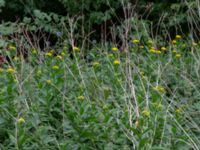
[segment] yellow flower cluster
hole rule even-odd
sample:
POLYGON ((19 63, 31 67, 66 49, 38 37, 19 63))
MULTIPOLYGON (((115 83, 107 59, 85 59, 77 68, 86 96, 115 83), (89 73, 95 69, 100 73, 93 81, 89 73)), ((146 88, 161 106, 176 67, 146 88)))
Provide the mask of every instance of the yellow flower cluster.
POLYGON ((116 47, 112 47, 112 51, 117 51, 120 50, 116 47))
POLYGON ((171 43, 175 45, 176 43, 177 45, 177 40, 182 39, 182 36, 180 35, 176 35, 174 40, 170 41, 173 42, 171 43))
POLYGON ((78 100, 84 100, 85 98, 85 97, 81 95, 82 96, 78 96, 78 100))
POLYGON ((145 47, 142 45, 140 45, 139 48, 142 49, 145 47))
POLYGON ((153 47, 151 47, 149 51, 151 53, 156 54, 160 54, 163 53, 159 50, 157 50, 153 47))
POLYGON ((98 62, 93 62, 92 66, 93 65, 95 67, 99 66, 101 64, 98 62))
POLYGON ((183 37, 180 35, 176 35, 176 39, 181 39, 183 37))
MULTIPOLYGON (((49 52, 45 53, 45 56, 50 57, 56 56, 54 57, 59 60, 63 60, 65 55, 66 55, 65 52, 62 52, 57 55, 53 55, 55 54, 54 51, 55 50, 50 50, 49 52)), ((76 47, 75 50, 76 51, 77 51, 76 47)))
POLYGON ((80 48, 78 47, 73 47, 73 51, 75 52, 79 52, 80 50, 80 48))
POLYGON ((177 53, 177 50, 175 49, 171 51, 174 53, 177 53))
POLYGON ((139 43, 139 40, 135 39, 136 40, 132 40, 133 43, 139 43))
POLYGON ((31 49, 32 54, 37 54, 37 50, 34 48, 31 49))
POLYGON ((113 63, 115 65, 119 65, 121 62, 118 60, 114 60, 113 63))
POLYGON ((16 121, 21 124, 24 123, 25 123, 25 119, 21 117, 16 121))
POLYGON ((181 56, 181 54, 176 54, 176 58, 180 58, 181 56))
POLYGON ((61 52, 61 56, 65 56, 65 53, 63 52, 61 52))
POLYGON ((57 55, 56 58, 60 60, 64 59, 63 58, 61 55, 57 55))
POLYGON ((55 65, 51 68, 54 70, 59 70, 59 66, 55 65))
POLYGON ((14 68, 10 67, 6 70, 7 72, 12 74, 16 72, 16 70, 14 68))
POLYGON ((161 47, 162 52, 163 51, 167 50, 166 47, 161 47))
POLYGON ((176 44, 178 42, 176 40, 172 40, 172 44, 176 44))
POLYGON ((9 44, 8 49, 11 50, 15 51, 16 49, 16 47, 12 45, 10 45, 9 44))
POLYGON ((182 113, 182 109, 180 108, 178 108, 174 111, 178 114, 181 114, 182 113))
POLYGON ((53 56, 53 53, 51 52, 49 52, 45 54, 46 56, 51 57, 53 56))
POLYGON ((173 48, 172 53, 174 53, 176 58, 180 58, 181 56, 181 54, 177 53, 177 51, 178 50, 174 49, 173 48))

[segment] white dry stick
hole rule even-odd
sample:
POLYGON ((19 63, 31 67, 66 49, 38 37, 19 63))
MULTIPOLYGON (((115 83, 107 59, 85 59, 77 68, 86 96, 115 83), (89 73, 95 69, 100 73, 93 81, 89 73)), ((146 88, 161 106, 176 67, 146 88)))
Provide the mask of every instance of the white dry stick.
MULTIPOLYGON (((136 96, 135 89, 133 82, 132 76, 132 72, 131 68, 129 54, 126 59, 126 66, 127 64, 126 68, 127 67, 126 71, 128 84, 128 88, 130 88, 130 90, 131 98, 133 99, 135 106, 136 118, 138 119, 140 115, 139 112, 139 108, 136 96)), ((129 110, 129 115, 130 113, 129 120, 130 125, 132 128, 132 113, 130 108, 129 110)), ((133 107, 131 101, 130 102, 130 107, 133 107)))

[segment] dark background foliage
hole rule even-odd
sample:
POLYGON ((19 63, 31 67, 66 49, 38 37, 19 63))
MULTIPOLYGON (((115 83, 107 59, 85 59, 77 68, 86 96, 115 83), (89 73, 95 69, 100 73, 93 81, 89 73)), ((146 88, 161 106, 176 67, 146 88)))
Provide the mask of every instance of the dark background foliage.
MULTIPOLYGON (((166 32, 168 32, 171 38, 177 33, 181 34, 185 34, 189 33, 189 29, 193 29, 191 33, 194 37, 198 38, 197 32, 199 23, 198 18, 198 8, 196 0, 168 0, 164 1, 156 0, 123 0, 95 0, 97 1, 89 0, 86 1, 82 0, 0 0, 0 6, 1 10, 0 17, 1 22, 15 22, 15 21, 28 23, 30 26, 34 26, 36 23, 40 28, 44 28, 44 31, 51 33, 56 31, 58 29, 52 30, 52 27, 51 23, 53 19, 57 25, 61 22, 55 21, 55 17, 59 19, 66 16, 70 17, 79 16, 83 18, 78 22, 78 26, 84 25, 84 31, 88 33, 94 31, 93 37, 98 40, 102 39, 100 35, 102 33, 108 33, 111 31, 109 29, 114 25, 119 25, 125 20, 124 11, 124 7, 129 3, 133 11, 133 16, 137 16, 141 21, 147 21, 152 29, 151 36, 166 36, 166 32), (39 18, 41 22, 40 24, 34 20, 39 18), (189 17, 192 15, 194 17, 189 17)), ((4 34, 2 30, 0 34, 4 34)))

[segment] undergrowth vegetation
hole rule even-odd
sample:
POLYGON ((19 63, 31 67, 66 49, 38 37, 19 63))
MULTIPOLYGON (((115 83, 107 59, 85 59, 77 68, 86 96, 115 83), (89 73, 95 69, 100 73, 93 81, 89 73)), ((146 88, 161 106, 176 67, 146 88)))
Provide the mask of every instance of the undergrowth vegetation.
POLYGON ((63 0, 56 1, 34 0, 30 1, 0 0, 0 86, 0 150, 114 150, 200 150, 200 122, 199 118, 200 112, 200 52, 199 29, 199 0, 186 0, 160 1, 154 0, 150 1, 144 0, 137 1, 127 0, 99 0, 95 1, 63 0))
POLYGON ((82 54, 85 50, 80 46, 74 47, 72 52, 73 58, 71 58, 68 51, 68 47, 64 45, 55 53, 55 50, 41 51, 33 47, 29 49, 29 54, 27 58, 17 55, 17 47, 12 43, 8 44, 6 52, 2 50, 2 53, 10 58, 10 62, 2 64, 0 71, 0 148, 2 149, 61 149, 125 149, 149 149, 153 150, 170 149, 199 149, 200 142, 199 139, 199 114, 200 110, 199 95, 199 90, 200 48, 200 44, 179 35, 166 45, 162 45, 153 39, 149 39, 143 42, 138 39, 134 38, 128 42, 128 48, 121 51, 115 45, 109 44, 103 46, 99 45, 93 45, 87 58, 83 58, 82 54))

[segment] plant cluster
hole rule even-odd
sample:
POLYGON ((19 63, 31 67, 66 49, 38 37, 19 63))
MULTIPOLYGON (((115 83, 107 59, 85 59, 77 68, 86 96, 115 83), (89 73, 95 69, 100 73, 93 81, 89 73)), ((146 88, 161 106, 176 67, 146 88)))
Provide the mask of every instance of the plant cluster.
POLYGON ((178 34, 175 39, 165 45, 149 38, 145 43, 139 39, 134 38, 129 42, 133 43, 126 50, 120 51, 118 47, 111 45, 106 48, 99 45, 94 45, 89 54, 90 62, 80 56, 84 49, 77 45, 73 50, 73 60, 68 55, 68 47, 64 46, 56 54, 54 50, 42 52, 33 47, 29 49, 29 56, 26 61, 16 53, 17 49, 15 43, 10 43, 5 52, 2 48, 2 53, 12 58, 10 63, 3 63, 0 69, 0 112, 0 149, 7 149, 97 149, 149 149, 153 150, 164 149, 199 149, 199 121, 198 117, 200 110, 198 98, 199 92, 199 64, 200 55, 199 53, 200 45, 191 40, 182 37, 178 34))

